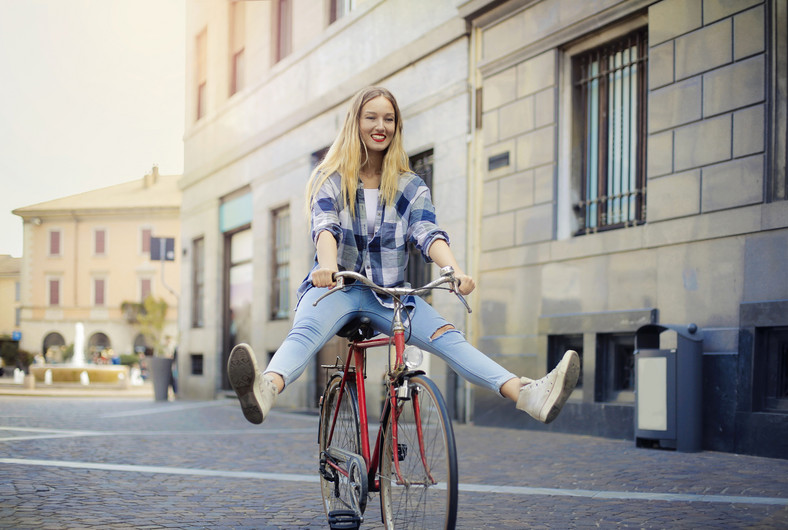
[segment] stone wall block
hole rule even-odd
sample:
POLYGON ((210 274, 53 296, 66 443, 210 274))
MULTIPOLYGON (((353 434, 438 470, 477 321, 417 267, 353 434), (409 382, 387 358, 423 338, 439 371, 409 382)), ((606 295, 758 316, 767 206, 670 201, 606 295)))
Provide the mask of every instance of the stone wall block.
POLYGON ((515 237, 515 213, 511 212, 483 218, 481 222, 481 250, 486 251, 514 246, 515 237))
POLYGON ((556 65, 555 50, 551 50, 526 61, 517 66, 517 96, 522 97, 537 92, 554 85, 556 77, 555 73, 556 65))
POLYGON ((515 101, 502 107, 499 114, 499 133, 501 138, 506 139, 524 133, 533 129, 535 121, 534 110, 534 98, 530 96, 515 101))
POLYGON ((553 162, 555 157, 555 127, 549 126, 532 132, 522 136, 517 139, 517 170, 523 170, 553 162))
POLYGON ((550 202, 554 200, 555 186, 555 167, 552 163, 535 169, 534 174, 534 202, 539 203, 550 202))
POLYGON ((647 213, 649 223, 650 222, 698 214, 700 210, 700 194, 701 172, 699 168, 698 169, 650 180, 648 184, 647 213))
POLYGON ((652 178, 671 173, 673 170, 673 131, 669 130, 664 132, 650 135, 648 137, 647 153, 653 153, 653 156, 648 156, 647 165, 647 174, 648 178, 652 178))
POLYGON ((703 111, 704 117, 711 116, 757 103, 763 102, 765 95, 765 82, 764 59, 763 54, 718 69, 703 75, 703 111))
POLYGON ((482 186, 482 191, 483 195, 482 200, 482 216, 488 216, 493 215, 499 212, 498 207, 498 180, 485 182, 482 186))
POLYGON ((755 156, 739 159, 702 169, 702 192, 701 203, 703 213, 707 212, 762 202, 763 198, 763 176, 764 164, 763 155, 755 155, 755 156))
POLYGON ((734 60, 736 60, 765 51, 765 8, 761 6, 736 15, 733 19, 734 46, 733 50, 734 56, 734 60))
POLYGON ((500 179, 499 184, 500 195, 499 198, 499 207, 502 212, 531 206, 534 202, 534 171, 530 170, 525 172, 516 174, 512 176, 500 179))
POLYGON ((732 128, 730 115, 725 115, 712 119, 704 120, 675 130, 674 155, 674 169, 678 171, 720 162, 731 158, 731 144, 732 128))
POLYGON ((716 68, 732 61, 732 52, 733 24, 730 18, 692 32, 676 39, 675 44, 676 55, 675 60, 676 78, 680 80, 716 68))
POLYGON ((484 80, 482 96, 483 104, 483 110, 486 112, 513 101, 516 99, 517 87, 517 72, 515 68, 510 68, 502 72, 484 80))
MULTIPOLYGON (((743 10, 762 3, 763 0, 703 0, 703 24, 709 24, 743 10)), ((701 3, 699 0, 692 3, 701 3)))
POLYGON ((764 105, 761 104, 738 111, 733 114, 733 157, 739 157, 764 151, 764 139, 765 135, 764 124, 764 105))
POLYGON ((536 127, 541 127, 554 123, 556 119, 555 112, 555 103, 556 97, 555 90, 551 87, 535 94, 534 96, 535 100, 534 125, 536 127))
POLYGON ((702 26, 703 8, 702 2, 695 0, 664 0, 650 6, 648 14, 649 24, 649 36, 650 44, 655 45, 689 32, 702 26))
POLYGON ((552 239, 553 235, 553 204, 543 204, 517 211, 516 219, 516 229, 515 244, 520 245, 524 245, 542 241, 548 241, 552 239))
POLYGON ((648 109, 649 121, 648 128, 649 132, 657 132, 701 119, 702 85, 701 77, 697 76, 653 91, 649 93, 648 109))
POLYGON ((485 146, 491 145, 499 141, 501 137, 498 130, 499 126, 499 112, 498 109, 487 112, 485 112, 482 117, 482 123, 483 141, 485 146))
POLYGON ((649 89, 655 89, 673 83, 674 79, 674 41, 672 40, 650 48, 648 60, 649 66, 648 78, 649 82, 649 89))

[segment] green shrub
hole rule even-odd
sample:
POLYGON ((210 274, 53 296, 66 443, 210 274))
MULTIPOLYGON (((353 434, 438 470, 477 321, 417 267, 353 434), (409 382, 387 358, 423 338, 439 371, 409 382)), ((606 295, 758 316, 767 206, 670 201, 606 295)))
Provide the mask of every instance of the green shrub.
POLYGON ((18 343, 15 341, 3 341, 0 344, 0 357, 2 357, 6 367, 12 368, 16 366, 17 361, 19 354, 18 343))
POLYGON ((120 365, 132 366, 139 362, 139 357, 135 354, 120 354, 120 365))
POLYGON ((25 350, 20 349, 18 352, 18 358, 24 368, 28 368, 32 364, 34 360, 34 354, 25 350))

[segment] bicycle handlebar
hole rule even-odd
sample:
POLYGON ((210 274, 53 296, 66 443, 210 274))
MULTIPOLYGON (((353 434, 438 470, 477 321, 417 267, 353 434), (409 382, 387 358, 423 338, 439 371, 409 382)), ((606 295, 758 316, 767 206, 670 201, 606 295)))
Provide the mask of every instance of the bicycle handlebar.
POLYGON ((441 277, 421 287, 414 288, 408 287, 393 287, 389 288, 379 286, 363 275, 352 271, 340 271, 333 274, 332 278, 336 280, 337 285, 317 299, 313 304, 314 307, 322 300, 328 296, 344 288, 344 278, 350 278, 363 284, 375 292, 392 297, 397 300, 402 296, 417 295, 424 294, 447 283, 452 283, 452 288, 448 289, 455 294, 463 304, 470 314, 472 311, 466 300, 458 290, 458 281, 454 276, 454 270, 450 265, 441 269, 441 277))

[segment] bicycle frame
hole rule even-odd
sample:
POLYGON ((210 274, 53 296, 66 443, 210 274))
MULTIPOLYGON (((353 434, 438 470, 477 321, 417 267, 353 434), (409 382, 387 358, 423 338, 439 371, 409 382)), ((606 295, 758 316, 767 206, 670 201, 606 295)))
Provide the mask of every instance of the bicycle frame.
MULTIPOLYGON (((374 475, 379 466, 381 439, 386 423, 393 427, 392 436, 396 445, 396 419, 397 409, 396 382, 404 373, 403 351, 405 347, 404 330, 399 314, 400 307, 396 307, 395 311, 394 330, 393 337, 385 337, 360 341, 351 341, 341 380, 338 400, 328 437, 328 445, 332 439, 341 401, 345 394, 345 387, 348 379, 354 372, 359 409, 359 418, 361 445, 361 455, 365 463, 371 492, 380 490, 380 479, 374 475), (393 345, 395 350, 395 359, 394 368, 389 373, 388 389, 390 394, 387 396, 388 406, 382 411, 374 451, 371 451, 366 402, 364 363, 367 348, 393 345), (351 363, 356 369, 351 372, 351 363)), ((348 471, 328 461, 330 466, 342 475, 348 476, 348 471)), ((399 459, 395 456, 395 466, 400 482, 402 478, 399 469, 399 459)), ((421 451, 423 455, 423 445, 421 451)))
MULTIPOLYGON (((358 279, 374 290, 393 296, 395 306, 392 324, 392 337, 351 341, 341 380, 338 400, 331 423, 327 445, 331 443, 346 385, 351 373, 351 362, 355 367, 355 379, 359 410, 359 416, 361 455, 365 463, 370 491, 380 491, 380 478, 376 476, 376 470, 379 469, 381 442, 387 424, 392 430, 393 447, 399 447, 397 436, 398 399, 408 399, 407 395, 400 398, 397 394, 398 385, 411 375, 422 374, 422 371, 408 371, 403 358, 405 346, 405 328, 400 315, 404 307, 398 295, 420 294, 447 282, 453 282, 453 270, 449 267, 441 271, 441 278, 420 289, 385 289, 377 287, 366 279, 352 273, 337 273, 337 286, 315 302, 315 305, 326 296, 344 287, 343 277, 347 276, 358 279), (387 390, 388 388, 387 405, 382 411, 374 451, 371 452, 366 402, 364 364, 366 349, 377 346, 393 346, 395 350, 395 357, 388 373, 387 390)), ((426 460, 421 424, 418 396, 414 394, 414 414, 416 418, 420 456, 430 480, 435 483, 426 460)), ((393 455, 398 484, 405 483, 400 470, 400 460, 399 451, 395 451, 393 455)), ((349 471, 332 462, 326 463, 337 472, 349 478, 349 471)), ((470 308, 460 294, 455 292, 470 313, 470 308)))

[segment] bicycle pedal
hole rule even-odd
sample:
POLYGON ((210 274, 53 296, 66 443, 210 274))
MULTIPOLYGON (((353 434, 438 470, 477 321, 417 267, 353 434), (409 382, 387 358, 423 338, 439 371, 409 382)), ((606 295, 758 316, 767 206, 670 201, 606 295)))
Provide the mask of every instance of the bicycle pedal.
POLYGON ((362 519, 354 510, 336 510, 329 512, 328 517, 329 527, 333 530, 344 530, 359 529, 362 519))
POLYGON ((404 461, 407 456, 408 450, 408 448, 406 444, 400 443, 398 445, 398 452, 397 450, 398 457, 398 461, 404 461))

